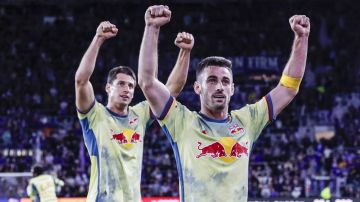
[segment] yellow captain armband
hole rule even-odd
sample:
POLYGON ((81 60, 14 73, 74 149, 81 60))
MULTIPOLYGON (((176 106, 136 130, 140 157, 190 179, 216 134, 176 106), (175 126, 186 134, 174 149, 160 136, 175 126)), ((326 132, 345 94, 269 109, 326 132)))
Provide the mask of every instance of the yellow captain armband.
POLYGON ((291 77, 287 75, 283 74, 280 80, 280 84, 281 84, 286 87, 298 91, 302 80, 302 78, 297 78, 291 77))

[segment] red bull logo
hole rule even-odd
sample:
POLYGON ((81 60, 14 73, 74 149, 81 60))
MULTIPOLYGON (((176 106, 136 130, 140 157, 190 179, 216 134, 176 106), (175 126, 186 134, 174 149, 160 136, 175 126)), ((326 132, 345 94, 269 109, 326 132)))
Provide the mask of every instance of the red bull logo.
POLYGON ((200 142, 198 142, 198 149, 201 150, 201 153, 195 157, 197 158, 201 158, 199 157, 205 156, 209 154, 212 158, 217 158, 219 157, 226 156, 225 150, 223 146, 218 142, 216 142, 202 148, 200 148, 200 147, 202 143, 200 142))
POLYGON ((131 139, 131 143, 134 143, 141 142, 140 137, 140 135, 136 133, 132 135, 131 139))
POLYGON ((136 125, 138 122, 138 118, 136 117, 134 118, 129 120, 129 125, 136 125))
POLYGON ((207 156, 213 158, 218 158, 223 161, 229 163, 234 161, 238 158, 241 158, 242 154, 248 156, 248 147, 246 147, 247 143, 247 141, 245 146, 242 145, 233 138, 229 137, 223 137, 225 138, 221 138, 218 142, 215 142, 209 145, 201 147, 202 143, 198 141, 198 149, 202 152, 196 156, 196 158, 205 157, 207 156))
POLYGON ((246 131, 245 130, 242 126, 241 128, 238 124, 235 124, 231 125, 229 129, 231 134, 233 135, 238 134, 242 134, 246 131))
POLYGON ((248 156, 248 148, 247 148, 243 146, 237 142, 233 145, 233 146, 231 150, 230 157, 235 157, 240 158, 243 153, 245 155, 248 156))
POLYGON ((123 144, 128 143, 128 142, 124 134, 122 133, 118 133, 120 134, 113 134, 112 137, 113 135, 112 140, 114 139, 118 141, 117 142, 120 144, 123 144))
POLYGON ((118 144, 122 145, 123 146, 128 149, 129 149, 133 148, 135 143, 141 142, 141 136, 137 133, 134 131, 130 129, 125 129, 122 133, 114 134, 112 135, 112 139, 110 140, 116 140, 118 144))

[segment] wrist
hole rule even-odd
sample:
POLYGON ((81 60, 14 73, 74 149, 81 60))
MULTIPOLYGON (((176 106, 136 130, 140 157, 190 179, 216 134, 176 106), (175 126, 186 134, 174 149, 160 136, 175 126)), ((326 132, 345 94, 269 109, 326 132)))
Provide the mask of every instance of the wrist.
POLYGON ((148 23, 147 21, 145 28, 151 30, 160 30, 160 26, 153 23, 148 23))
POLYGON ((94 43, 100 46, 104 43, 105 39, 101 36, 97 34, 96 34, 93 39, 93 42, 96 42, 94 43))
POLYGON ((304 34, 298 35, 300 34, 295 34, 295 39, 304 40, 308 40, 309 36, 309 34, 304 34))
POLYGON ((192 49, 184 48, 180 48, 180 51, 186 53, 190 53, 192 49))

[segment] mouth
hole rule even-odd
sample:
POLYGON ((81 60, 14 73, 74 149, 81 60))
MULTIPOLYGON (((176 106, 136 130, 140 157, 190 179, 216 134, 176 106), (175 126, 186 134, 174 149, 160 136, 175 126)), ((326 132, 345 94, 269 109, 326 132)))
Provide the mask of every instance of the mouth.
POLYGON ((129 99, 130 97, 126 95, 120 95, 120 97, 125 99, 129 99))
POLYGON ((223 94, 215 94, 211 97, 218 99, 224 99, 227 97, 223 94))

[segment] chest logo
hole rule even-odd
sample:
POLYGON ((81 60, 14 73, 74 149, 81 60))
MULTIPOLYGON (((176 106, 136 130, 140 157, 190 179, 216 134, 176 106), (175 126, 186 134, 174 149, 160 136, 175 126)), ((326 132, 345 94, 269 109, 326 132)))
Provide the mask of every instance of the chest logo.
POLYGON ((117 143, 123 146, 127 149, 129 149, 133 148, 136 143, 141 142, 142 142, 141 139, 140 135, 131 129, 125 129, 123 132, 115 134, 112 134, 112 140, 116 141, 117 143))
POLYGON ((200 153, 195 157, 198 158, 205 157, 218 158, 222 161, 227 162, 225 163, 230 163, 241 157, 243 155, 248 156, 248 142, 245 143, 245 145, 240 144, 237 140, 231 137, 224 137, 206 146, 202 146, 202 142, 198 142, 198 150, 200 150, 200 153))
POLYGON ((138 119, 139 121, 138 117, 134 117, 130 119, 128 123, 130 124, 128 125, 134 126, 138 124, 138 119))
POLYGON ((230 134, 233 135, 243 135, 245 133, 245 129, 242 127, 241 127, 237 124, 232 124, 229 128, 230 134))

